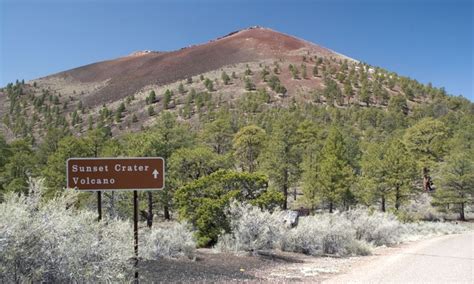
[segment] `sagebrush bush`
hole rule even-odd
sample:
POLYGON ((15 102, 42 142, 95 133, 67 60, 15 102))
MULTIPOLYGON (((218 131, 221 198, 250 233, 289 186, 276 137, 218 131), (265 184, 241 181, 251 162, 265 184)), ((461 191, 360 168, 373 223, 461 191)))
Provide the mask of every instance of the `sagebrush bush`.
POLYGON ((331 254, 342 255, 356 254, 359 255, 365 255, 370 253, 370 246, 363 241, 356 240, 355 235, 355 231, 351 226, 351 222, 339 214, 326 214, 301 218, 297 227, 290 229, 285 222, 284 216, 284 212, 278 211, 272 213, 250 205, 233 202, 227 211, 226 215, 230 222, 231 233, 222 233, 215 248, 221 251, 229 251, 233 252, 242 251, 254 251, 258 250, 280 248, 286 251, 298 252, 313 255, 331 254))
POLYGON ((278 211, 272 213, 247 204, 240 204, 234 201, 229 207, 226 212, 226 216, 230 221, 230 227, 231 233, 219 235, 218 243, 214 247, 221 251, 252 251, 264 249, 273 249, 281 239, 286 230, 282 212, 278 211))
MULTIPOLYGON (((95 211, 75 209, 78 193, 69 189, 48 202, 41 202, 42 187, 40 181, 30 181, 30 195, 6 194, 4 203, 0 203, 0 283, 25 282, 72 283, 126 282, 133 277, 134 252, 132 227, 130 222, 116 219, 106 219, 98 223, 95 211)), ((165 257, 193 256, 195 245, 193 234, 185 224, 172 223, 167 226, 146 230, 140 230, 140 257, 147 259, 154 259, 165 257)))
POLYGON ((46 203, 40 203, 41 189, 40 181, 30 183, 31 190, 29 196, 20 196, 13 194, 6 194, 4 203, 0 204, 0 261, 0 282, 94 282, 121 281, 125 280, 130 276, 131 264, 130 259, 133 255, 133 242, 130 223, 117 220, 110 220, 106 222, 97 222, 95 214, 89 211, 77 210, 72 206, 78 195, 72 191, 68 191, 46 203))
POLYGON ((361 254, 363 255, 370 254, 370 249, 368 245, 362 241, 356 240, 355 236, 356 234, 349 220, 345 219, 343 215, 335 214, 320 214, 322 215, 310 216, 301 218, 297 227, 292 229, 287 232, 282 241, 281 250, 297 252, 312 255, 332 254, 339 255, 361 254))
POLYGON ((439 221, 444 220, 444 214, 440 212, 435 208, 431 204, 433 199, 431 195, 427 193, 422 193, 424 194, 419 195, 416 199, 412 200, 407 204, 402 207, 400 212, 397 216, 403 221, 407 221, 411 222, 418 221, 439 221))
POLYGON ((471 229, 467 226, 450 222, 416 222, 414 223, 409 223, 403 224, 403 231, 402 240, 405 241, 416 240, 425 237, 441 235, 462 233, 471 229))
POLYGON ((376 212, 370 213, 365 209, 358 208, 343 213, 344 218, 351 222, 351 226, 355 231, 357 241, 358 240, 362 240, 377 246, 388 245, 393 245, 400 242, 403 231, 403 226, 394 215, 388 213, 376 212))
POLYGON ((189 224, 173 222, 157 227, 155 227, 142 233, 142 246, 143 257, 150 259, 157 259, 165 257, 177 258, 182 257, 194 258, 196 243, 192 232, 189 228, 189 224))
POLYGON ((283 220, 284 212, 269 213, 247 204, 241 205, 234 202, 227 212, 227 217, 230 221, 231 233, 221 234, 215 248, 222 251, 253 251, 261 249, 273 249, 278 248, 285 251, 297 252, 315 256, 327 254, 340 255, 369 255, 374 246, 393 245, 405 241, 433 235, 464 232, 467 227, 449 223, 440 223, 424 222, 402 224, 392 213, 372 212, 361 208, 339 213, 331 214, 327 213, 300 218, 296 228, 288 228, 283 220))

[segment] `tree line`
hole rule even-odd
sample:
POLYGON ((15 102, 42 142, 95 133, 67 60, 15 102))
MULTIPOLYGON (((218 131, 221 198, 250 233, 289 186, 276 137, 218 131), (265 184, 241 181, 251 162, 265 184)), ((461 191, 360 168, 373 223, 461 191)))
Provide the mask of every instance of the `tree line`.
MULTIPOLYGON (((2 195, 8 192, 26 193, 28 177, 44 177, 47 189, 45 198, 51 198, 65 187, 65 163, 68 158, 77 157, 161 156, 167 161, 166 187, 164 191, 141 193, 146 200, 141 209, 142 215, 151 227, 154 215, 160 213, 166 219, 175 218, 186 219, 199 229, 199 239, 201 246, 214 243, 220 231, 228 227, 227 221, 221 218, 225 208, 232 199, 248 201, 263 208, 296 209, 302 207, 312 210, 345 210, 360 205, 370 206, 381 210, 403 214, 402 207, 428 191, 432 192, 434 206, 447 212, 456 212, 461 220, 472 207, 474 191, 473 139, 474 129, 474 108, 471 102, 458 97, 440 96, 425 104, 414 108, 409 112, 393 103, 388 109, 358 107, 342 108, 294 102, 290 107, 254 108, 250 113, 244 109, 249 105, 242 104, 233 109, 224 108, 206 113, 197 122, 180 120, 173 112, 163 111, 156 116, 154 125, 137 133, 129 133, 114 137, 109 127, 101 125, 78 136, 61 127, 50 127, 41 142, 25 139, 18 139, 8 143, 0 137, 0 187, 2 195)), ((106 197, 111 211, 125 214, 130 208, 126 197, 108 193, 106 197)), ((78 206, 95 206, 92 195, 84 194, 78 206)), ((251 101, 260 97, 261 90, 246 94, 251 101)), ((265 104, 264 100, 257 99, 256 104, 265 104)))

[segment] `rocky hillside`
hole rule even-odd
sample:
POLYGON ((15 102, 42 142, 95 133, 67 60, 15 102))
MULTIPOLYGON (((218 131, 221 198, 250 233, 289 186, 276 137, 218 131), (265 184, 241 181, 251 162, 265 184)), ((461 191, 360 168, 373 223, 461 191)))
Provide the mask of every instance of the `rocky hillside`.
POLYGON ((197 119, 198 115, 222 108, 252 112, 259 108, 279 106, 286 107, 296 103, 330 105, 340 108, 353 106, 386 108, 389 103, 407 113, 416 105, 429 101, 438 94, 444 94, 444 90, 420 84, 416 81, 357 61, 312 43, 265 28, 254 27, 238 31, 204 44, 186 47, 176 51, 166 52, 142 51, 117 59, 95 63, 30 81, 13 83, 3 88, 0 94, 0 112, 3 122, 2 131, 8 139, 31 136, 40 139, 49 126, 63 126, 78 134, 94 127, 108 125, 114 134, 126 131, 137 131, 152 124, 155 116, 165 109, 176 112, 182 120, 197 119))

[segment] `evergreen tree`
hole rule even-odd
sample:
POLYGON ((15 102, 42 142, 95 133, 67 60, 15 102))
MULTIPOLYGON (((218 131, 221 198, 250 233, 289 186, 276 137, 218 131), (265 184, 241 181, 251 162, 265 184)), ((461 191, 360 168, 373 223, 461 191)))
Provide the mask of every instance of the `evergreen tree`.
POLYGON ((299 71, 297 67, 291 64, 289 66, 289 71, 291 72, 293 80, 294 79, 299 79, 299 71))
POLYGON ((146 99, 146 104, 153 104, 156 100, 156 94, 154 90, 150 91, 150 92, 147 98, 146 99))
MULTIPOLYGON (((299 178, 300 173, 299 166, 301 158, 299 150, 297 146, 297 137, 296 133, 297 127, 297 118, 291 114, 283 112, 284 113, 278 114, 277 120, 273 125, 271 133, 264 151, 261 156, 260 160, 261 167, 265 173, 267 173, 272 184, 277 190, 283 193, 284 199, 282 207, 285 211, 288 207, 288 200, 289 190, 292 185, 294 185, 299 178)), ((296 190, 294 193, 294 200, 296 200, 296 190)))
POLYGON ((199 246, 212 245, 216 243, 219 235, 230 230, 230 221, 226 217, 225 211, 233 199, 239 202, 248 202, 263 209, 271 209, 275 208, 277 204, 281 202, 281 195, 267 188, 268 181, 265 176, 257 173, 236 172, 225 170, 220 170, 207 176, 204 176, 199 179, 179 188, 176 193, 174 199, 179 210, 180 218, 189 221, 197 230, 196 235, 199 246))
POLYGON ((209 92, 211 92, 215 89, 214 88, 212 81, 210 79, 206 78, 204 82, 204 84, 206 88, 209 92))
POLYGON ((21 139, 13 142, 6 148, 5 143, 2 151, 8 155, 3 163, 5 163, 1 169, 0 176, 0 189, 4 189, 5 192, 13 192, 25 194, 28 193, 28 179, 33 176, 36 172, 37 161, 31 146, 26 140, 21 139))
POLYGON ((153 116, 155 114, 154 107, 150 105, 151 106, 149 106, 147 111, 149 116, 153 116))
POLYGON ((168 89, 167 89, 164 94, 163 97, 163 107, 164 109, 168 109, 173 95, 173 92, 168 89))
POLYGON ((47 189, 45 195, 46 198, 52 198, 55 194, 66 186, 66 172, 65 161, 70 158, 77 157, 94 157, 93 148, 87 145, 86 140, 82 138, 77 138, 73 136, 67 136, 59 141, 57 150, 48 157, 48 160, 46 165, 42 172, 45 179, 45 184, 47 189))
POLYGON ((382 212, 386 212, 386 204, 390 197, 390 188, 386 182, 387 174, 385 164, 386 147, 388 146, 377 141, 368 145, 366 151, 362 157, 361 164, 361 174, 359 180, 359 185, 360 191, 358 192, 360 200, 363 200, 365 204, 370 205, 375 202, 380 204, 380 208, 382 212))
POLYGON ((268 68, 264 68, 261 72, 261 77, 264 82, 267 82, 267 76, 271 73, 266 69, 268 68))
POLYGON ((432 118, 425 118, 406 130, 404 137, 404 142, 407 148, 417 161, 419 170, 423 175, 423 186, 425 191, 429 189, 431 181, 430 171, 434 168, 435 164, 440 161, 446 152, 446 142, 448 139, 448 132, 443 122, 432 118))
POLYGON ((224 84, 224 85, 228 85, 230 81, 230 77, 228 75, 224 70, 221 75, 221 78, 224 84))
POLYGON ((316 64, 313 68, 313 75, 314 77, 318 77, 318 67, 316 64))
POLYGON ((230 166, 225 156, 219 155, 211 150, 210 148, 203 146, 199 146, 192 148, 181 148, 175 151, 171 156, 169 162, 170 179, 176 189, 188 183, 210 174, 220 169, 225 169, 230 166))
POLYGON ((120 113, 123 113, 126 109, 125 104, 122 102, 119 106, 118 110, 116 110, 120 113))
POLYGON ((459 219, 465 221, 467 216, 465 214, 469 204, 473 204, 474 200, 474 151, 459 151, 455 150, 452 154, 450 154, 440 168, 440 187, 436 192, 434 196, 433 204, 446 212, 455 212, 459 214, 459 219))
POLYGON ((408 114, 408 107, 406 99, 402 96, 392 96, 389 101, 388 106, 388 110, 391 112, 396 113, 400 113, 406 115, 408 114))
POLYGON ((305 64, 302 64, 302 78, 304 79, 308 79, 307 76, 307 69, 305 64))
POLYGON ((250 91, 251 91, 255 89, 255 86, 250 79, 251 78, 246 77, 245 80, 245 90, 250 91))
POLYGON ((359 99, 360 101, 365 103, 367 107, 369 107, 371 99, 370 91, 369 90, 369 86, 367 82, 365 83, 363 83, 359 94, 359 99))
POLYGON ((318 195, 319 199, 329 205, 329 212, 332 213, 335 207, 342 201, 345 194, 351 187, 353 179, 353 170, 350 166, 347 157, 347 147, 345 143, 344 138, 340 131, 337 127, 333 126, 330 130, 321 153, 321 160, 317 175, 319 178, 317 181, 317 188, 316 195, 318 195))
POLYGON ((232 146, 232 141, 234 133, 232 129, 230 118, 226 117, 222 117, 206 124, 201 134, 201 140, 206 144, 213 148, 217 154, 224 154, 231 150, 232 146))
POLYGON ((178 93, 182 94, 186 93, 186 91, 183 84, 181 82, 178 87, 178 93))
POLYGON ((394 203, 396 211, 398 210, 402 204, 409 200, 412 195, 414 195, 413 190, 413 185, 416 175, 416 165, 415 161, 409 153, 403 143, 397 139, 393 139, 387 147, 384 159, 383 167, 386 174, 385 182, 387 186, 391 191, 392 196, 391 197, 394 203))
MULTIPOLYGON (((165 110, 157 120, 157 125, 151 130, 134 134, 130 134, 124 137, 124 145, 125 155, 142 157, 155 156, 163 157, 167 161, 176 150, 184 147, 188 147, 194 144, 194 137, 185 124, 178 123, 175 115, 165 110)), ((157 193, 159 203, 162 207, 165 219, 169 220, 171 216, 170 212, 172 208, 172 196, 175 189, 170 176, 166 176, 165 184, 167 185, 165 189, 157 193)), ((156 193, 151 191, 147 193, 148 210, 146 211, 147 225, 152 227, 153 214, 153 209, 156 202, 153 197, 156 193)), ((167 163, 166 167, 170 167, 167 163)), ((169 171, 168 168, 164 170, 169 171)))
POLYGON ((354 94, 354 92, 350 80, 345 80, 344 85, 344 94, 348 99, 348 100, 349 105, 354 94))
POLYGON ((342 94, 340 89, 335 81, 329 78, 328 77, 325 81, 325 85, 326 85, 325 89, 323 91, 323 95, 326 99, 326 101, 328 105, 332 105, 334 104, 334 100, 336 100, 340 101, 342 94))
POLYGON ((264 130, 257 126, 253 125, 249 125, 240 129, 233 139, 233 143, 234 155, 241 169, 245 170, 243 171, 254 172, 257 168, 258 162, 258 158, 263 148, 266 134, 264 130))

